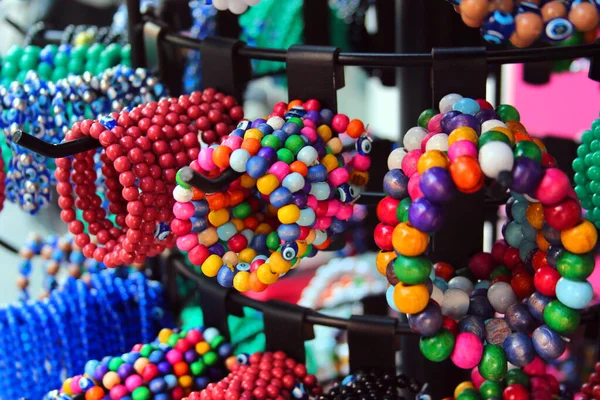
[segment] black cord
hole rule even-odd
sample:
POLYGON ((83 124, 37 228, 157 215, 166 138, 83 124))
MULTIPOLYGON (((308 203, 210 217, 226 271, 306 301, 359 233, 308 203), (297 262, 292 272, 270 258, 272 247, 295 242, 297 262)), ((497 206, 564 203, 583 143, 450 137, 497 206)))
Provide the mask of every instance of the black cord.
POLYGON ((9 244, 2 239, 0 239, 0 247, 2 247, 11 252, 11 253, 18 254, 19 252, 19 250, 15 247, 9 244))

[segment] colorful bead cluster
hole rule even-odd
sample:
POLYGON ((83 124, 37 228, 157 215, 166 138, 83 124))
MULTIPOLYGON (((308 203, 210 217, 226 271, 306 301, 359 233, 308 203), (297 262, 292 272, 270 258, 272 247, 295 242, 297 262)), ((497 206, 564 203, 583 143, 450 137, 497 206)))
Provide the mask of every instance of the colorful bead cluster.
POLYGON ((405 399, 404 392, 407 391, 414 396, 416 400, 431 400, 431 396, 422 391, 423 387, 419 382, 402 374, 396 376, 374 372, 360 372, 354 375, 348 375, 340 382, 335 382, 332 388, 325 394, 318 397, 318 400, 341 400, 358 398, 363 399, 375 399, 398 400, 405 399))
POLYGON ((187 330, 178 330, 162 329, 154 341, 147 344, 136 344, 131 351, 115 357, 107 356, 100 361, 90 360, 85 365, 85 373, 65 380, 60 390, 51 391, 43 400, 81 398, 87 400, 102 400, 106 399, 117 400, 180 400, 192 391, 206 388, 208 384, 224 377, 226 373, 224 361, 232 354, 232 347, 216 328, 196 328, 187 330))
POLYGON ((582 207, 587 211, 586 217, 598 228, 600 228, 600 125, 600 119, 593 121, 591 129, 584 132, 581 137, 581 143, 577 150, 577 158, 573 161, 572 166, 575 173, 573 179, 576 185, 574 190, 581 202, 582 207))
POLYGON ((0 370, 0 391, 3 397, 14 399, 20 398, 41 399, 48 390, 60 386, 64 378, 83 369, 85 360, 102 357, 108 354, 119 354, 137 342, 149 340, 155 336, 160 327, 171 323, 169 315, 163 311, 163 298, 162 287, 158 282, 150 281, 140 271, 116 270, 105 270, 92 275, 89 287, 84 281, 69 277, 61 287, 50 294, 48 298, 38 301, 30 301, 2 307, 0 311, 0 338, 3 344, 0 348, 0 354, 3 364, 0 370))
POLYGON ((308 374, 305 366, 288 357, 282 351, 271 353, 255 353, 251 355, 241 354, 226 361, 231 373, 218 383, 211 383, 202 392, 193 392, 185 400, 239 399, 258 400, 306 399, 318 395, 323 392, 314 375, 308 374))
MULTIPOLYGON (((204 0, 190 0, 189 5, 193 20, 193 24, 189 33, 192 38, 203 39, 209 36, 215 36, 216 32, 216 9, 209 5, 205 4, 204 0)), ((184 73, 183 82, 184 93, 188 93, 202 89, 201 56, 200 51, 188 51, 184 73)))
POLYGON ((486 101, 469 99, 450 93, 439 102, 440 111, 426 110, 419 118, 419 126, 409 130, 403 138, 404 148, 393 150, 388 159, 389 170, 384 179, 384 189, 388 196, 379 203, 376 214, 382 222, 375 229, 375 241, 382 250, 377 257, 377 268, 391 283, 387 296, 391 307, 409 315, 409 325, 421 335, 421 351, 431 361, 441 361, 449 357, 459 368, 470 369, 477 367, 480 374, 489 381, 502 382, 507 372, 507 362, 520 367, 559 357, 566 347, 562 335, 570 334, 579 324, 579 309, 586 307, 592 296, 591 285, 585 280, 594 269, 593 249, 597 241, 597 233, 593 224, 582 218, 576 196, 565 173, 556 168, 556 163, 539 140, 530 137, 521 123, 519 114, 512 106, 500 105, 494 110, 486 101), (492 254, 478 253, 471 258, 467 272, 455 277, 453 268, 447 263, 432 264, 424 255, 431 235, 438 231, 444 224, 444 206, 457 192, 472 193, 481 189, 486 177, 510 189, 511 199, 506 206, 509 220, 502 230, 505 240, 495 244, 492 254), (495 313, 503 314, 503 318, 494 318, 495 313))
POLYGON ((204 93, 198 92, 139 106, 131 110, 113 114, 98 121, 86 120, 80 123, 75 123, 66 136, 67 141, 85 137, 97 138, 103 147, 101 155, 102 173, 106 180, 106 197, 109 201, 108 212, 115 215, 114 223, 108 219, 100 197, 96 192, 95 150, 77 154, 71 158, 57 159, 55 175, 58 181, 59 205, 63 210, 60 217, 69 225, 70 232, 75 235, 75 242, 83 251, 84 256, 95 259, 110 268, 125 264, 140 263, 148 256, 154 256, 174 246, 174 238, 169 229, 174 201, 170 194, 174 190, 177 169, 197 159, 199 151, 198 131, 241 118, 241 111, 233 99, 207 88, 204 93), (77 220, 75 209, 83 210, 83 221, 77 220), (95 236, 94 242, 89 235, 95 236))
POLYGON ((561 42, 572 36, 576 31, 588 33, 591 40, 595 39, 595 34, 600 21, 600 1, 578 0, 563 1, 559 0, 545 1, 537 0, 531 1, 501 0, 446 0, 454 5, 456 10, 460 13, 463 21, 466 25, 475 28, 480 28, 483 38, 490 43, 502 43, 510 40, 512 44, 518 47, 528 47, 540 38, 549 42, 561 42))
POLYGON ((297 265, 300 259, 329 246, 333 235, 343 232, 347 221, 353 214, 353 201, 367 181, 370 162, 371 141, 362 122, 321 108, 318 101, 278 103, 269 118, 242 122, 220 145, 203 149, 189 166, 198 172, 213 176, 228 168, 242 175, 223 192, 205 194, 181 181, 173 193, 176 202, 173 209, 175 217, 171 225, 179 249, 186 252, 191 263, 200 267, 206 276, 213 277, 224 287, 233 287, 239 291, 261 291, 297 265), (342 141, 337 135, 344 133, 356 141, 356 154, 351 158, 344 158, 342 141))

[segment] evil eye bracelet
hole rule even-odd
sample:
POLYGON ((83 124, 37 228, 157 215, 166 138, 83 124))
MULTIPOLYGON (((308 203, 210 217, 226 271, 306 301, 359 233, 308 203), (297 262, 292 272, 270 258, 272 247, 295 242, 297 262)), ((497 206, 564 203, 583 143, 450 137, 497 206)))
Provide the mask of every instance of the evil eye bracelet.
POLYGON ((600 3, 596 1, 567 1, 555 0, 543 2, 542 6, 537 5, 541 2, 531 2, 508 0, 493 1, 487 0, 446 0, 454 5, 456 10, 460 13, 463 21, 468 27, 480 28, 483 38, 490 43, 501 43, 509 41, 516 47, 528 47, 539 39, 554 43, 565 41, 577 32, 584 33, 592 42, 596 36, 596 30, 600 22, 600 3))
POLYGON ((183 400, 204 400, 236 398, 253 399, 277 399, 281 398, 298 399, 314 399, 323 392, 314 375, 308 374, 305 366, 288 357, 281 351, 274 352, 256 353, 251 355, 241 354, 236 357, 230 357, 227 361, 227 366, 231 372, 228 376, 216 383, 210 383, 203 391, 192 393, 183 400))
POLYGON ((187 252, 191 263, 200 267, 205 275, 216 278, 222 286, 235 288, 240 291, 261 291, 297 265, 300 259, 329 246, 333 235, 343 232, 347 221, 353 214, 353 201, 368 180, 371 144, 362 122, 321 108, 318 101, 278 103, 269 118, 242 122, 221 145, 202 149, 190 166, 198 172, 206 174, 218 174, 227 167, 244 175, 219 193, 201 193, 181 181, 173 193, 176 201, 173 211, 176 218, 171 224, 179 249, 187 252), (342 154, 343 146, 339 136, 343 132, 356 141, 357 154, 345 159, 342 154))
POLYGON ((578 200, 565 173, 556 168, 556 163, 540 141, 529 136, 516 109, 508 105, 500 105, 494 110, 486 101, 464 98, 457 94, 449 94, 439 102, 440 111, 426 110, 419 118, 419 126, 409 130, 403 138, 404 148, 393 150, 388 160, 389 170, 384 179, 384 189, 387 195, 378 205, 377 214, 381 222, 375 230, 375 241, 382 250, 377 257, 377 267, 391 285, 387 292, 388 302, 392 308, 407 314, 411 328, 422 336, 420 346, 425 357, 435 362, 450 358, 459 368, 472 369, 485 381, 506 382, 508 363, 524 368, 558 358, 565 350, 566 342, 563 337, 573 332, 579 324, 579 311, 587 306, 594 293, 587 279, 594 270, 593 249, 598 239, 594 224, 582 218, 578 200), (493 179, 510 189, 511 198, 507 204, 508 223, 503 227, 504 239, 496 243, 491 253, 478 253, 470 259, 467 271, 455 276, 453 267, 443 262, 433 265, 424 254, 431 235, 444 225, 444 206, 457 192, 472 193, 481 189, 485 178, 493 179))
POLYGON ((85 256, 104 263, 109 268, 143 262, 147 255, 154 256, 174 245, 174 237, 169 231, 174 201, 171 194, 174 189, 177 169, 197 159, 199 151, 198 129, 214 129, 222 123, 227 130, 227 124, 242 118, 243 112, 231 96, 225 96, 211 89, 139 106, 131 110, 113 114, 98 121, 86 120, 80 123, 75 123, 66 136, 67 141, 89 136, 100 141, 103 148, 101 153, 102 173, 105 177, 106 197, 109 202, 108 211, 102 207, 102 200, 96 192, 95 150, 56 160, 55 175, 58 181, 59 205, 62 209, 61 217, 69 226, 69 231, 75 235, 75 243, 82 249, 85 256), (83 211, 82 221, 76 219, 76 208, 83 211), (113 222, 107 218, 107 211, 116 216, 113 222), (87 229, 82 222, 88 223, 87 229))
POLYGON ((165 89, 154 77, 142 69, 134 70, 128 67, 118 66, 107 70, 97 76, 86 74, 80 76, 72 75, 55 83, 42 81, 36 73, 28 73, 24 84, 13 83, 7 88, 0 88, 2 99, 2 117, 0 124, 13 151, 7 176, 7 197, 26 211, 33 214, 50 202, 50 185, 56 183, 51 170, 55 167, 48 159, 12 143, 12 136, 19 128, 49 143, 56 144, 61 142, 71 124, 77 121, 113 111, 121 111, 125 105, 136 105, 154 100, 165 94, 165 89))
POLYGON ((134 345, 131 351, 115 357, 109 356, 99 360, 90 360, 85 364, 84 373, 65 380, 60 389, 48 393, 44 399, 73 399, 84 394, 86 400, 120 399, 124 398, 141 399, 181 399, 192 391, 205 389, 208 384, 224 377, 226 373, 225 360, 231 356, 233 348, 215 328, 196 328, 185 330, 173 330, 164 328, 160 331, 156 340, 150 343, 134 345))

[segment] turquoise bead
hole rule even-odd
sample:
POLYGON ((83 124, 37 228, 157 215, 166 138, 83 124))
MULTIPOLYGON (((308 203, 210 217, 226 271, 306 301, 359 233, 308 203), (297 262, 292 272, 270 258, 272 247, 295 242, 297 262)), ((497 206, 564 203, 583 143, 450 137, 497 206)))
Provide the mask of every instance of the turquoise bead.
POLYGON ((282 186, 290 190, 290 192, 294 193, 302 189, 305 184, 305 179, 299 172, 295 172, 288 175, 284 178, 282 182, 282 186))
POLYGON ((525 262, 527 258, 527 257, 533 250, 537 249, 537 243, 525 240, 519 245, 519 253, 521 261, 525 262))
POLYGON ((322 201, 326 200, 329 198, 331 190, 329 184, 324 182, 313 182, 312 181, 310 194, 314 195, 315 196, 317 200, 322 201))
POLYGON ((559 301, 560 301, 565 305, 573 309, 583 309, 591 302, 594 293, 592 285, 587 281, 574 281, 561 277, 556 286, 556 295, 559 301))
POLYGON ((400 312, 400 311, 395 304, 394 299, 394 286, 391 285, 387 288, 386 293, 386 299, 389 306, 390 307, 394 310, 398 312, 400 312))
POLYGON ((535 242, 537 233, 536 229, 531 226, 528 221, 525 221, 521 226, 523 236, 525 240, 535 242))
POLYGON ((526 221, 526 211, 528 207, 529 203, 525 200, 521 201, 515 201, 512 206, 511 211, 513 218, 516 222, 520 224, 526 221))
POLYGON ((458 111, 465 114, 475 115, 480 110, 480 106, 475 100, 468 98, 462 98, 456 102, 453 106, 453 111, 458 111))
POLYGON ((311 226, 315 221, 316 217, 315 213, 313 209, 309 207, 305 208, 300 211, 300 216, 297 222, 298 225, 303 226, 311 226))
POLYGON ((235 225, 231 222, 227 222, 217 228, 217 233, 220 240, 227 241, 237 233, 237 229, 235 225))
POLYGON ((524 236, 522 232, 521 225, 515 221, 510 222, 506 228, 505 235, 505 239, 510 246, 518 248, 520 244, 523 240, 524 236))

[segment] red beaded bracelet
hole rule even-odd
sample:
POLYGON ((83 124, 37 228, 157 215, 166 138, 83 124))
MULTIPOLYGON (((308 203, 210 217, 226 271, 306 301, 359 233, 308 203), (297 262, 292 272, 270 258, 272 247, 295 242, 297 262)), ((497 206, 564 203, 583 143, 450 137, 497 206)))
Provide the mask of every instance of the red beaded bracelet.
POLYGON ((69 231, 75 235, 75 243, 82 249, 85 256, 103 262, 108 267, 143 262, 146 256, 154 256, 175 245, 174 237, 168 229, 173 216, 172 209, 174 201, 171 194, 175 186, 176 171, 197 158, 200 148, 198 137, 199 126, 216 129, 221 123, 228 129, 243 117, 243 112, 232 97, 217 93, 213 88, 207 90, 147 104, 103 118, 99 121, 86 120, 75 124, 65 137, 67 141, 89 136, 100 141, 103 148, 100 156, 106 189, 106 197, 109 203, 108 210, 103 209, 100 196, 96 194, 95 149, 57 160, 55 175, 58 181, 57 191, 60 196, 58 202, 62 210, 61 217, 69 226, 69 231), (77 220, 75 208, 81 210, 83 221, 77 220), (106 217, 108 212, 115 215, 114 223, 106 217), (211 125, 205 126, 204 117, 208 117, 211 125))

